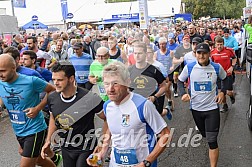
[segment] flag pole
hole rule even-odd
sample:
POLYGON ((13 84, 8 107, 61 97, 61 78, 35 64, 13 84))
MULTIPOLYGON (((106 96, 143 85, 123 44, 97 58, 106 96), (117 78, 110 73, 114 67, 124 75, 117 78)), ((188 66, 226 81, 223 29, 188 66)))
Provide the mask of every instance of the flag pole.
POLYGON ((12 11, 12 15, 15 16, 14 7, 14 0, 11 0, 11 5, 12 11))
POLYGON ((128 38, 129 32, 128 33, 129 29, 129 18, 131 13, 132 3, 131 1, 130 9, 129 10, 129 14, 126 27, 126 35, 125 33, 126 36, 124 37, 128 38))

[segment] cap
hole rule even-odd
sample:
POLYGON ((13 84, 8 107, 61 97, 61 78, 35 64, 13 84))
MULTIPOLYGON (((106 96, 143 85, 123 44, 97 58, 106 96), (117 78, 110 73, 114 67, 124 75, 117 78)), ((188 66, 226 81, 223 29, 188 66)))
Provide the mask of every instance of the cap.
POLYGON ((175 37, 174 33, 169 33, 168 35, 168 39, 175 39, 175 37))
POLYGON ((196 52, 202 52, 209 53, 210 51, 209 45, 205 43, 201 43, 197 45, 196 48, 196 52))
POLYGON ((195 37, 192 39, 192 43, 198 43, 198 44, 203 42, 201 38, 199 37, 195 37))
POLYGON ((182 39, 190 39, 190 37, 187 33, 186 35, 184 35, 182 39))
POLYGON ((73 49, 78 49, 83 47, 83 44, 79 42, 78 42, 74 44, 73 49))
POLYGON ((182 30, 187 30, 187 26, 182 26, 182 30))

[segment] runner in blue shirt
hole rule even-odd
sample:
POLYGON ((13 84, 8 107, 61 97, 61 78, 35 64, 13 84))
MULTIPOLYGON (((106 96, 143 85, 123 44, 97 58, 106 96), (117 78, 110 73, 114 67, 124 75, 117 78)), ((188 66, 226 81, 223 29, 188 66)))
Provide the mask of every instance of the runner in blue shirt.
POLYGON ((20 147, 19 151, 22 157, 21 158, 20 165, 23 166, 35 167, 36 164, 40 166, 53 167, 55 166, 50 159, 46 159, 42 160, 40 156, 41 147, 44 141, 47 127, 45 122, 44 117, 41 111, 46 104, 46 99, 40 102, 39 94, 42 92, 46 92, 49 93, 54 90, 54 87, 38 77, 30 76, 23 75, 16 72, 16 63, 12 56, 8 54, 2 54, 0 57, 0 92, 1 92, 0 96, 1 100, 7 109, 9 114, 13 129, 19 143, 20 147))
POLYGON ((85 88, 89 90, 92 88, 92 85, 88 80, 90 65, 92 64, 93 60, 91 56, 91 55, 88 54, 83 52, 83 44, 78 42, 79 43, 74 44, 73 48, 75 53, 70 57, 70 61, 73 65, 75 69, 75 78, 78 85, 79 86, 83 88, 85 88))

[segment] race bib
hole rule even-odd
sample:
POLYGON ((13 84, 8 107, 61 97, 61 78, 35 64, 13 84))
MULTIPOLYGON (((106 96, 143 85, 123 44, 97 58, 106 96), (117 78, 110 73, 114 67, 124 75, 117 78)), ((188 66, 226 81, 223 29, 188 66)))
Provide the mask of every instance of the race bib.
POLYGON ((99 94, 102 95, 106 95, 106 93, 105 89, 103 85, 98 85, 99 94))
POLYGON ((197 91, 211 91, 212 90, 212 86, 211 81, 204 81, 200 82, 194 82, 194 90, 197 91))
POLYGON ((87 78, 84 76, 79 76, 77 77, 81 80, 79 81, 83 81, 87 78))
POLYGON ((134 149, 119 150, 115 148, 114 149, 115 162, 118 164, 119 167, 131 167, 138 164, 138 161, 136 155, 136 150, 134 149))
POLYGON ((13 110, 8 110, 10 119, 12 123, 19 124, 25 124, 26 122, 26 115, 23 111, 13 110))

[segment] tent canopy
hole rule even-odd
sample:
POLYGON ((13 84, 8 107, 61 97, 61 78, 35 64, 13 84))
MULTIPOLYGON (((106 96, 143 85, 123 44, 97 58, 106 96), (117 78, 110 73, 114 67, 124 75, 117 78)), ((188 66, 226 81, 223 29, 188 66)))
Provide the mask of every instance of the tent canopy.
POLYGON ((139 19, 132 18, 134 19, 131 18, 129 19, 109 19, 103 20, 102 24, 114 24, 119 23, 117 24, 122 23, 126 23, 139 22, 139 19))
MULTIPOLYGON (((105 19, 111 19, 113 15, 120 14, 139 13, 139 1, 130 2, 112 3, 105 3, 104 0, 90 0, 86 1, 74 0, 68 0, 68 11, 74 14, 74 18, 65 20, 68 22, 96 22, 101 21, 105 19), (83 18, 83 12, 87 14, 83 18)), ((29 13, 38 16, 39 20, 43 23, 47 25, 52 25, 63 24, 60 1, 58 0, 42 0, 44 1, 26 0, 26 8, 15 8, 15 13, 18 19, 18 23, 20 27, 29 21, 30 17, 29 13)), ((181 4, 181 0, 148 0, 148 15, 155 18, 160 17, 169 17, 175 14, 180 12, 181 4), (172 12, 172 8, 174 8, 174 12, 172 12)), ((7 8, 7 14, 11 15, 12 13, 11 7, 11 3, 5 4, 0 1, 1 8, 7 8)))
POLYGON ((52 32, 59 31, 60 29, 56 27, 50 27, 46 30, 52 32))
POLYGON ((23 26, 22 25, 22 29, 49 29, 47 28, 49 27, 44 24, 38 21, 31 21, 27 23, 23 26))

